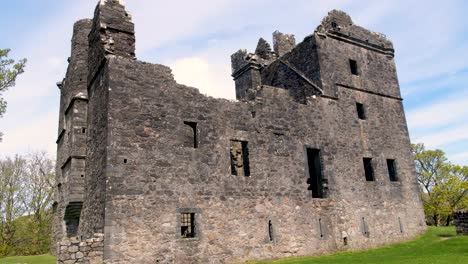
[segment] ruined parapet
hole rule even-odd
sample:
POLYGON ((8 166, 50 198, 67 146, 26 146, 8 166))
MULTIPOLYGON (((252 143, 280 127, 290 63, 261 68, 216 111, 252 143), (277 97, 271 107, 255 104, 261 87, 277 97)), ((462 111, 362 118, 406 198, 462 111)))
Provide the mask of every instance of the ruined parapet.
POLYGON ((255 90, 261 87, 261 81, 260 70, 263 66, 262 65, 263 58, 262 60, 258 55, 250 53, 248 54, 246 50, 240 50, 232 55, 231 54, 232 77, 234 78, 236 90, 236 98, 239 100, 247 100, 252 99, 255 90))
POLYGON ((322 21, 315 31, 315 32, 324 37, 327 36, 353 44, 384 53, 390 57, 394 57, 394 51, 392 42, 387 39, 385 35, 377 32, 374 32, 354 24, 350 16, 343 11, 335 10, 331 10, 328 14, 322 21))
POLYGON ((296 46, 295 36, 292 34, 285 34, 278 31, 273 32, 273 41, 274 51, 278 57, 280 57, 289 52, 296 46))
POLYGON ((89 45, 90 49, 89 54, 89 68, 88 83, 92 82, 103 64, 107 56, 117 56, 135 59, 135 36, 134 25, 131 20, 131 16, 125 9, 123 1, 119 0, 101 0, 95 10, 92 29, 89 35, 89 45))
POLYGON ((454 223, 456 227, 456 230, 457 234, 462 235, 468 235, 468 210, 462 210, 454 213, 454 223))
POLYGON ((62 241, 57 244, 57 264, 73 264, 77 263, 82 264, 99 264, 103 263, 104 249, 104 234, 96 233, 93 237, 85 240, 81 240, 76 237, 72 237, 68 239, 62 241))

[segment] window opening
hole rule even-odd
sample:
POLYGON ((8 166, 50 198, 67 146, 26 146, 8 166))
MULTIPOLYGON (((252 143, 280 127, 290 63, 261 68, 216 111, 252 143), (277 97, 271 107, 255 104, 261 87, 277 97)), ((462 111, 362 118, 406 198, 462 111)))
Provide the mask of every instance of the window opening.
POLYGON ((366 115, 364 105, 361 103, 356 103, 356 108, 358 116, 359 119, 364 120, 366 119, 366 115))
POLYGON ((358 75, 358 69, 357 62, 354 60, 350 59, 349 62, 350 66, 351 74, 356 75, 358 75))
POLYGON ((395 160, 391 159, 387 159, 387 165, 389 177, 390 181, 394 181, 392 182, 398 181, 397 175, 396 171, 395 160))
POLYGON ((363 158, 363 162, 364 166, 365 174, 366 181, 375 181, 374 174, 374 172, 372 164, 372 158, 363 158))
POLYGON ((268 224, 269 240, 272 241, 273 241, 273 228, 271 220, 270 221, 269 219, 268 224))
POLYGON ((403 233, 403 226, 401 220, 401 219, 402 218, 398 217, 399 226, 400 230, 400 233, 403 233))
POLYGON ((308 190, 312 191, 312 198, 324 198, 324 181, 322 175, 322 171, 320 159, 320 150, 318 149, 307 148, 306 151, 309 177, 307 181, 309 185, 308 190))
POLYGON ((181 237, 186 238, 191 238, 195 237, 195 214, 193 213, 182 213, 181 216, 181 237))
POLYGON ((246 177, 250 176, 249 152, 248 147, 248 141, 241 141, 231 140, 230 150, 231 166, 231 174, 237 176, 246 176, 246 177))
POLYGON ((319 217, 319 222, 320 236, 322 239, 324 237, 322 227, 322 223, 320 218, 319 217))
POLYGON ((192 131, 192 133, 190 136, 190 140, 187 140, 189 144, 193 146, 193 148, 198 148, 198 138, 197 123, 195 122, 184 121, 184 124, 190 127, 192 131))
POLYGON ((362 231, 364 236, 369 237, 369 232, 367 224, 364 217, 362 217, 362 231))

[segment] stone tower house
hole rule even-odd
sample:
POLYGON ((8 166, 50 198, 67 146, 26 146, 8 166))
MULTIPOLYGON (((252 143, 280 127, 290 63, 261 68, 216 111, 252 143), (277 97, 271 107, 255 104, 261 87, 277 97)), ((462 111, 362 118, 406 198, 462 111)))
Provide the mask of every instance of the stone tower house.
POLYGON ((426 229, 396 71, 392 43, 383 36, 355 25, 347 14, 340 11, 331 11, 313 33, 297 45, 293 35, 273 32, 273 50, 267 41, 260 39, 254 54, 241 49, 232 55, 232 73, 235 81, 237 102, 201 95, 197 89, 176 83, 168 67, 136 60, 134 26, 120 1, 102 0, 97 6, 93 20, 82 20, 75 23, 70 62, 65 79, 60 85, 61 93, 57 165, 57 189, 54 224, 54 237, 59 263, 235 263, 247 260, 277 258, 370 248, 413 238, 426 229))

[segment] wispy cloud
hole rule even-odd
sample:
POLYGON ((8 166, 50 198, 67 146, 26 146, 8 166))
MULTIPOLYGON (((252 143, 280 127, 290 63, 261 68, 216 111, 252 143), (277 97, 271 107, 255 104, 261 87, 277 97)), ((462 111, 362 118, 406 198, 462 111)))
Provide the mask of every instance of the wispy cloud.
POLYGON ((457 97, 449 97, 421 107, 413 110, 408 113, 408 121, 410 128, 417 129, 440 128, 449 125, 457 125, 462 124, 468 121, 468 106, 467 95, 462 93, 457 97))

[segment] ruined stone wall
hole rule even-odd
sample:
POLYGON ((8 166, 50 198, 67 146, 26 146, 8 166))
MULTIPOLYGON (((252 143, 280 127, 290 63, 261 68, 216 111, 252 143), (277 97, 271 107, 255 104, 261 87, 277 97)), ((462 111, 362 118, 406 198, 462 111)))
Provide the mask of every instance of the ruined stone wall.
POLYGON ((108 146, 114 142, 108 141, 109 133, 107 124, 109 103, 108 93, 112 86, 109 82, 108 69, 107 65, 109 57, 125 57, 133 59, 135 55, 135 43, 134 26, 129 15, 120 1, 110 0, 108 1, 100 1, 95 10, 92 27, 88 37, 89 52, 88 57, 88 91, 89 95, 88 118, 89 131, 87 145, 87 157, 88 163, 86 167, 86 198, 80 224, 79 234, 86 238, 97 232, 100 233, 104 232, 106 191, 107 173, 111 173, 112 168, 108 167, 108 146))
POLYGON ((461 210, 463 211, 458 211, 454 213, 454 223, 456 227, 456 230, 457 234, 462 235, 468 235, 468 211, 464 210, 465 211, 461 210))
POLYGON ((105 262, 103 262, 104 234, 96 233, 91 238, 84 240, 80 240, 76 237, 72 237, 58 242, 56 255, 57 259, 57 264, 101 264, 105 262))
POLYGON ((362 249, 404 240, 415 236, 425 230, 407 139, 401 101, 343 88, 339 92, 339 100, 318 97, 304 105, 293 101, 287 90, 264 86, 255 100, 247 103, 235 102, 203 96, 195 89, 176 84, 167 67, 115 58, 109 62, 109 106, 109 112, 108 167, 113 169, 107 175, 106 226, 105 258, 110 263, 125 263, 131 260, 147 264, 157 260, 161 263, 214 263, 317 254, 345 249, 362 249), (322 173, 329 183, 326 199, 313 199, 308 188, 305 146, 321 149, 322 173), (250 168, 250 177, 232 175, 230 165, 230 140, 248 141, 250 168), (180 238, 180 216, 183 211, 196 213, 196 238, 180 238), (198 122, 198 148, 187 147, 185 121, 198 122), (365 182, 362 158, 368 155, 374 157, 376 182, 365 182), (385 162, 388 157, 398 162, 399 182, 390 182, 385 162), (359 121, 355 109, 356 99, 362 99, 369 108, 367 121, 359 121), (269 222, 274 234, 271 241, 269 235, 269 222), (131 241, 139 241, 138 246, 131 241))
POLYGON ((78 234, 86 238, 90 237, 93 233, 103 233, 104 219, 104 211, 106 195, 107 147, 109 143, 108 138, 107 122, 108 100, 108 91, 109 85, 107 80, 108 76, 105 66, 91 85, 89 90, 88 121, 87 161, 85 182, 86 190, 86 197, 80 221, 80 225, 78 234))
POLYGON ((88 64, 88 36, 92 21, 88 19, 78 21, 74 25, 73 36, 71 44, 71 55, 65 79, 59 84, 60 92, 60 105, 57 147, 56 178, 57 185, 55 195, 51 250, 52 254, 56 252, 56 243, 66 236, 66 227, 64 220, 67 206, 72 202, 83 202, 84 189, 86 140, 87 124, 87 90, 86 88, 88 64))

